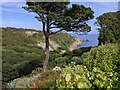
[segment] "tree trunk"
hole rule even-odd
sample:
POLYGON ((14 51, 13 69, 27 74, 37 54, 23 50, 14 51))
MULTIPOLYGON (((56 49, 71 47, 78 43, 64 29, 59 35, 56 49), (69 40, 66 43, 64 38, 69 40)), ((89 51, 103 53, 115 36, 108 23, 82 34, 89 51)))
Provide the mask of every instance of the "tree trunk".
POLYGON ((43 72, 46 72, 47 70, 47 66, 49 58, 49 34, 47 33, 45 37, 46 45, 45 58, 43 65, 43 72))
POLYGON ((47 32, 45 32, 45 23, 43 23, 43 28, 45 39, 46 44, 46 48, 45 51, 46 49, 45 54, 45 59, 43 65, 43 72, 46 72, 47 70, 47 66, 49 58, 49 18, 47 16, 47 32))

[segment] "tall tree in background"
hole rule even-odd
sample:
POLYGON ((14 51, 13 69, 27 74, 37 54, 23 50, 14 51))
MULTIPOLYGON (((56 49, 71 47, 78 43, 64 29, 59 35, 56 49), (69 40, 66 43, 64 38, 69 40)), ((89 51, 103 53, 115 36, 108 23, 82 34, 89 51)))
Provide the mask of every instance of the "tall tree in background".
POLYGON ((100 46, 102 42, 103 44, 108 43, 115 43, 119 41, 120 39, 120 24, 119 26, 120 18, 120 11, 116 12, 112 12, 106 13, 98 17, 97 16, 97 21, 94 23, 98 26, 100 26, 100 28, 96 29, 99 31, 99 35, 98 40, 99 40, 99 44, 100 46))
MULTIPOLYGON (((35 2, 38 0, 32 0, 32 2, 25 1, 27 6, 22 7, 29 12, 33 12, 37 14, 38 16, 34 17, 39 21, 42 22, 43 26, 43 31, 45 38, 46 46, 46 50, 45 55, 46 53, 45 59, 43 65, 43 71, 44 73, 47 69, 47 66, 49 58, 49 35, 55 34, 59 32, 64 30, 67 31, 71 31, 80 33, 81 31, 83 34, 87 34, 86 33, 91 31, 91 27, 88 26, 86 22, 87 21, 94 18, 93 13, 94 15, 94 11, 91 10, 91 8, 87 8, 82 5, 81 6, 76 4, 72 4, 72 7, 70 8, 69 9, 67 5, 71 3, 69 2, 35 2), (58 28, 59 30, 52 32, 53 28, 58 28)), ((62 0, 64 1, 66 0, 62 0)))

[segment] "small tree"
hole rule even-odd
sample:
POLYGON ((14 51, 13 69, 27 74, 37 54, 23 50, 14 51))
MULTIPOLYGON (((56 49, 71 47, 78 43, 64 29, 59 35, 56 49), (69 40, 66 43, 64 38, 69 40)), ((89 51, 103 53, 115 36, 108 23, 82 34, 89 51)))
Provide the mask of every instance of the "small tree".
MULTIPOLYGON (((43 65, 43 71, 44 73, 47 69, 47 66, 49 58, 49 35, 55 34, 64 30, 66 31, 81 32, 85 34, 86 34, 86 33, 91 31, 91 28, 87 25, 86 21, 87 21, 94 18, 93 14, 95 13, 90 9, 92 8, 85 8, 82 4, 81 6, 76 4, 72 4, 72 7, 70 8, 69 9, 67 5, 71 3, 69 2, 35 2, 38 0, 32 0, 32 2, 27 2, 26 0, 26 5, 29 5, 27 6, 22 7, 29 12, 33 12, 37 14, 38 16, 34 17, 39 21, 42 22, 43 26, 43 31, 45 38, 46 46, 46 50, 45 55, 46 53, 45 59, 43 65), (53 32, 52 29, 54 28, 58 28, 59 30, 53 32)), ((64 1, 66 0, 62 0, 64 1)))
POLYGON ((96 18, 98 20, 94 23, 98 26, 100 26, 100 28, 96 29, 99 31, 99 35, 98 40, 99 40, 99 44, 100 46, 102 42, 104 44, 107 43, 115 43, 119 41, 120 41, 120 25, 119 24, 120 18, 119 14, 120 16, 120 11, 116 12, 113 12, 105 13, 102 15, 96 18))

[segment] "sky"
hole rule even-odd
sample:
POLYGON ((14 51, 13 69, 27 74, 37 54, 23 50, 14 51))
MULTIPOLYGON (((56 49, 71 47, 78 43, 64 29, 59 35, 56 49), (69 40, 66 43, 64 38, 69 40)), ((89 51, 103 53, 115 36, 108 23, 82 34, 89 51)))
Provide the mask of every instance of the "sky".
MULTIPOLYGON (((31 29, 42 30, 42 23, 38 21, 36 20, 38 19, 33 18, 37 15, 33 13, 29 13, 22 8, 22 6, 25 6, 25 2, 3 2, 1 3, 0 4, 0 10, 2 14, 2 18, 0 22, 2 23, 2 26, 0 26, 1 27, 11 27, 22 28, 31 29)), ((115 12, 118 11, 118 2, 71 2, 69 6, 70 8, 72 5, 73 4, 84 5, 86 7, 90 7, 94 12, 94 14, 95 18, 91 20, 90 20, 86 23, 90 24, 88 25, 91 26, 91 30, 90 34, 98 34, 98 31, 96 30, 98 27, 94 25, 95 20, 96 22, 96 17, 97 17, 105 13, 111 12, 115 12)))

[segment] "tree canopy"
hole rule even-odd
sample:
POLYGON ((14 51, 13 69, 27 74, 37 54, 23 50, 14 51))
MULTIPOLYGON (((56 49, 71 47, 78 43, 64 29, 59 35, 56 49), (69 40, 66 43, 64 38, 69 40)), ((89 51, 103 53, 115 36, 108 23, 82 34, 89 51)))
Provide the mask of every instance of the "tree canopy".
MULTIPOLYGON (((91 27, 89 26, 88 25, 86 21, 87 21, 94 18, 93 13, 94 15, 94 11, 91 10, 91 8, 86 8, 86 7, 82 5, 72 4, 72 7, 68 8, 68 4, 69 6, 70 2, 36 2, 39 0, 32 0, 32 2, 29 2, 26 0, 26 5, 28 6, 22 7, 29 12, 33 12, 37 14, 39 16, 35 16, 35 17, 38 21, 42 22, 43 26, 43 30, 45 38, 46 46, 46 54, 45 59, 43 65, 43 71, 45 72, 47 70, 47 66, 49 58, 49 35, 55 34, 59 32, 64 30, 67 31, 71 31, 86 34, 91 31, 91 27), (53 32, 52 30, 54 29, 58 28, 59 30, 53 32)), ((66 0, 62 0, 65 1, 66 1, 66 0)), ((67 0, 68 1, 70 0, 67 0)))
POLYGON ((108 43, 115 43, 119 41, 120 39, 120 28, 119 24, 120 18, 120 11, 116 12, 113 12, 105 13, 102 15, 98 17, 97 18, 97 22, 96 20, 95 24, 101 27, 97 29, 99 32, 99 36, 98 41, 99 39, 99 44, 100 46, 102 42, 103 44, 108 43))
POLYGON ((43 22, 41 23, 46 23, 46 26, 48 22, 50 24, 46 27, 50 30, 51 30, 51 33, 49 33, 50 35, 53 34, 52 30, 53 28, 57 28, 61 29, 59 31, 65 30, 68 31, 81 32, 86 33, 90 31, 91 29, 86 22, 87 21, 94 18, 93 13, 94 15, 94 11, 91 10, 91 8, 86 8, 85 6, 81 5, 81 6, 76 4, 72 4, 72 8, 71 6, 69 9, 67 5, 71 3, 69 2, 36 2, 33 0, 33 2, 26 2, 26 5, 29 5, 23 8, 29 12, 33 12, 37 14, 39 16, 35 16, 35 17, 37 20, 43 22))

